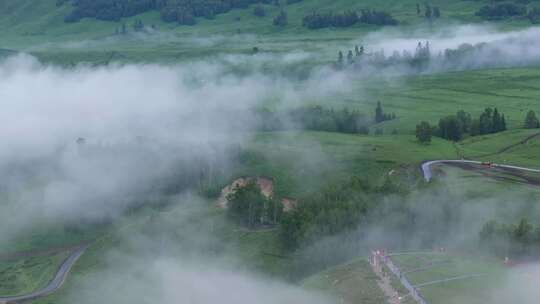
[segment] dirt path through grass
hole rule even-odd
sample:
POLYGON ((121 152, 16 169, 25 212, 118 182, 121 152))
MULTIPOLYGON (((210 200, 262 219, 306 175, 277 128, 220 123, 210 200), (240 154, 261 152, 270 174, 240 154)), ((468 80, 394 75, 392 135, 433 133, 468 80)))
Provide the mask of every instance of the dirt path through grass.
POLYGON ((540 132, 536 133, 528 136, 524 139, 516 143, 507 146, 502 148, 495 152, 477 156, 473 156, 479 158, 494 156, 497 155, 502 154, 518 146, 527 144, 530 140, 540 137, 540 132))
POLYGON ((388 303, 391 304, 399 303, 398 294, 397 290, 394 289, 391 284, 391 280, 388 274, 383 273, 381 267, 378 267, 374 265, 372 265, 373 272, 377 275, 378 278, 377 283, 379 287, 387 298, 388 299, 388 303))

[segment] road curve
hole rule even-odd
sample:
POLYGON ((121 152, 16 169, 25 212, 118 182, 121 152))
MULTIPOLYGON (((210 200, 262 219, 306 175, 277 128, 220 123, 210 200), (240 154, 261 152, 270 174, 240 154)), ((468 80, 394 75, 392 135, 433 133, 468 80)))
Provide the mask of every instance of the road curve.
POLYGON ((28 294, 23 295, 13 296, 4 297, 0 296, 0 303, 13 303, 26 301, 31 300, 48 295, 58 290, 64 284, 67 277, 69 273, 73 266, 76 262, 82 255, 89 245, 81 245, 83 246, 76 247, 71 253, 68 258, 66 258, 59 268, 54 278, 44 288, 40 289, 28 294))
MULTIPOLYGON (((429 161, 422 163, 421 167, 423 174, 424 178, 427 182, 431 181, 433 177, 431 169, 431 166, 437 164, 450 164, 454 163, 482 165, 482 162, 478 161, 466 160, 437 160, 433 161, 429 161)), ((497 168, 510 169, 531 172, 540 173, 540 169, 536 169, 516 166, 496 164, 491 164, 492 167, 497 168)))

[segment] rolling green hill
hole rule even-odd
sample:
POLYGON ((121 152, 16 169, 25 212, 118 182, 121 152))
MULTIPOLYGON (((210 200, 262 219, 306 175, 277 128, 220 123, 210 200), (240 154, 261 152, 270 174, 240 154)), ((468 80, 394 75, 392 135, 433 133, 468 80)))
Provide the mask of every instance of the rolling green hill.
MULTIPOLYGON (((540 130, 522 130, 525 113, 530 110, 540 111, 540 70, 535 67, 520 67, 392 77, 351 78, 346 89, 330 95, 316 95, 296 101, 294 105, 267 103, 267 108, 318 105, 338 109, 346 107, 372 116, 377 100, 381 101, 386 112, 396 114, 398 118, 374 125, 369 136, 309 131, 257 132, 242 148, 246 160, 229 174, 233 177, 263 175, 275 178, 275 194, 285 197, 301 197, 330 185, 339 184, 359 175, 374 184, 381 184, 393 177, 417 184, 421 179, 419 165, 423 160, 466 158, 537 167, 540 148, 540 136, 523 141, 540 130), (462 109, 476 117, 487 107, 496 107, 508 117, 509 131, 490 135, 469 137, 456 144, 436 137, 429 145, 420 145, 414 136, 415 125, 424 120, 436 125, 439 119, 462 109), (378 128, 384 134, 374 135, 378 128)), ((287 54, 295 51, 316 54, 297 65, 286 63, 279 67, 292 75, 296 68, 333 61, 338 49, 351 46, 351 42, 382 27, 359 24, 349 28, 310 30, 302 26, 302 17, 314 11, 335 11, 374 9, 389 12, 399 21, 399 30, 412 32, 420 26, 435 29, 451 24, 484 22, 473 13, 488 0, 430 0, 431 5, 441 7, 442 18, 431 24, 416 13, 417 0, 304 0, 286 7, 290 22, 284 27, 272 26, 272 18, 280 11, 276 6, 265 5, 267 16, 253 16, 253 7, 233 10, 210 19, 200 18, 194 27, 163 22, 158 11, 148 12, 116 22, 85 19, 71 24, 63 21, 72 8, 68 5, 58 7, 55 0, 0 0, 0 58, 18 51, 26 51, 42 60, 62 64, 124 62, 171 62, 199 60, 218 54, 252 54, 255 46, 267 54, 287 54), (136 19, 155 29, 140 32, 131 30, 136 19), (124 22, 129 26, 127 35, 115 34, 124 22)), ((216 208, 212 198, 193 209, 194 220, 178 221, 185 214, 185 205, 178 204, 169 208, 147 207, 102 229, 89 228, 79 233, 70 232, 60 225, 43 227, 13 242, 12 250, 39 249, 76 243, 88 239, 96 240, 72 272, 74 276, 63 291, 36 303, 66 303, 65 295, 89 272, 106 267, 106 252, 118 247, 117 237, 121 234, 140 235, 153 228, 168 231, 206 231, 214 239, 228 242, 222 249, 237 255, 247 269, 281 278, 290 278, 294 257, 282 247, 277 230, 247 231, 226 220, 225 212, 216 208)), ((304 280, 306 286, 325 290, 349 302, 380 303, 384 296, 377 288, 376 279, 365 260, 355 260, 304 280)), ((508 191, 539 197, 530 185, 494 179, 455 168, 445 168, 446 183, 466 198, 488 196, 478 207, 486 207, 491 199, 508 191)), ((4 293, 29 291, 47 282, 62 255, 43 259, 0 263, 0 282, 14 282, 3 289, 4 293)), ((456 256, 451 264, 467 268, 479 267, 478 271, 497 266, 497 261, 478 262, 475 258, 456 256)), ((530 21, 519 18, 495 23, 501 30, 529 26, 530 21)), ((448 291, 435 287, 426 291, 431 300, 444 297, 448 291)), ((440 272, 420 272, 419 283, 439 278, 440 272)), ((180 243, 186 236, 178 233, 171 239, 180 243)), ((468 286, 455 285, 450 291, 459 291, 468 286)), ((444 278, 455 269, 441 269, 444 278)), ((280 66, 271 59, 265 65, 280 66)), ((524 214, 516 213, 516 221, 524 214)))

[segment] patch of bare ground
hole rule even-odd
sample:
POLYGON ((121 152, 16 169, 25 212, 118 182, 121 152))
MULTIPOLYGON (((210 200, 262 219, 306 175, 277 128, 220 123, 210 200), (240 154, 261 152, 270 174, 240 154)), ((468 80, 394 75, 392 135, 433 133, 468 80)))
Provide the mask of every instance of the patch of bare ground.
MULTIPOLYGON (((218 206, 226 210, 228 202, 227 197, 235 192, 239 188, 245 187, 249 183, 255 181, 259 188, 262 194, 267 198, 272 198, 274 194, 274 181, 272 178, 263 176, 257 177, 242 177, 238 178, 228 185, 222 189, 220 196, 218 200, 218 206)), ((281 200, 285 212, 289 212, 295 209, 298 204, 298 200, 292 198, 286 197, 281 200)))
POLYGON ((283 198, 282 201, 283 207, 283 211, 285 212, 289 212, 295 209, 298 205, 298 200, 291 198, 283 198))

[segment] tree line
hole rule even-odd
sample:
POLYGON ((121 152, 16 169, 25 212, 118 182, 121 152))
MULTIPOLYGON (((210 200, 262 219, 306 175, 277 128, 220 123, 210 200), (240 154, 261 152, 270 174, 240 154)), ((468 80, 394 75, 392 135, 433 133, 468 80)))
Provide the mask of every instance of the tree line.
POLYGON ((510 17, 523 16, 527 15, 527 7, 523 4, 507 2, 502 3, 495 3, 481 7, 474 15, 481 17, 485 19, 492 20, 502 19, 510 17))
POLYGON ((373 51, 368 50, 367 46, 357 45, 354 49, 350 49, 344 52, 341 50, 337 50, 337 60, 333 63, 334 67, 340 69, 345 68, 356 69, 360 70, 366 67, 378 68, 393 67, 397 67, 405 69, 410 72, 421 72, 429 69, 444 70, 461 70, 473 68, 486 67, 505 66, 505 59, 500 62, 494 61, 479 62, 473 59, 482 56, 500 56, 499 46, 488 43, 480 43, 474 44, 464 43, 455 48, 448 48, 437 53, 432 52, 430 41, 425 42, 418 42, 415 49, 411 51, 406 49, 401 51, 395 50, 391 53, 387 53, 384 49, 373 51), (361 52, 356 51, 360 48, 361 52))
POLYGON ((507 125, 505 115, 500 113, 497 108, 486 108, 477 119, 472 119, 472 115, 462 110, 460 110, 454 115, 447 116, 440 119, 437 127, 432 127, 428 122, 424 121, 417 125, 416 130, 416 136, 419 141, 423 143, 430 142, 433 135, 452 141, 459 141, 467 134, 473 136, 497 133, 502 132, 507 130, 507 125))
POLYGON ((380 123, 382 122, 396 119, 396 115, 393 113, 385 113, 383 109, 382 105, 380 101, 378 101, 377 104, 375 111, 375 123, 380 123))
POLYGON ((377 25, 397 25, 398 21, 393 18, 391 14, 386 12, 368 9, 362 9, 360 13, 351 10, 340 13, 328 12, 324 13, 314 12, 303 17, 302 25, 310 29, 317 29, 331 27, 350 27, 359 23, 377 25))
POLYGON ((479 234, 479 237, 484 246, 488 248, 492 252, 501 257, 519 258, 538 257, 540 248, 540 225, 535 226, 529 223, 527 219, 523 218, 516 224, 510 224, 500 223, 493 220, 486 223, 483 227, 479 234))
POLYGON ((422 10, 421 6, 418 2, 416 5, 416 11, 418 16, 424 16, 427 20, 432 21, 441 17, 441 12, 440 8, 436 6, 432 6, 428 3, 427 2, 424 6, 424 12, 422 12, 422 10))
MULTIPOLYGON (((475 136, 502 132, 507 130, 507 124, 505 115, 499 112, 497 108, 486 108, 480 115, 478 119, 472 119, 470 114, 462 110, 459 111, 454 115, 447 116, 439 120, 438 126, 431 126, 429 122, 423 121, 416 126, 416 137, 422 143, 429 143, 434 135, 448 140, 459 141, 466 135, 475 136)), ((537 117, 535 112, 531 110, 527 112, 522 128, 529 129, 533 129, 540 128, 540 121, 537 117)))
POLYGON ((525 119, 524 128, 529 129, 535 129, 540 128, 540 122, 536 115, 536 114, 534 111, 530 110, 527 114, 525 119))
POLYGON ((383 50, 368 53, 364 46, 355 46, 354 50, 348 50, 346 57, 342 51, 338 51, 338 57, 335 66, 337 68, 351 67, 356 69, 360 69, 364 66, 368 66, 383 67, 395 65, 404 65, 421 70, 425 69, 429 64, 432 57, 431 52, 430 44, 427 40, 425 43, 419 42, 413 54, 406 49, 402 52, 394 51, 391 56, 386 56, 385 51, 383 50))
POLYGON ((186 25, 195 25, 197 17, 213 18, 216 15, 225 13, 235 9, 246 8, 251 5, 260 3, 276 5, 288 4, 302 1, 300 0, 288 0, 283 3, 277 0, 71 0, 57 0, 57 7, 70 2, 74 8, 65 18, 65 22, 77 22, 84 18, 94 18, 99 20, 114 21, 118 21, 122 18, 134 16, 149 11, 156 10, 160 12, 161 19, 166 22, 175 22, 186 25))
POLYGON ((540 8, 536 7, 527 8, 527 6, 532 0, 515 0, 514 2, 504 1, 497 1, 503 3, 496 3, 496 1, 493 1, 489 4, 481 7, 475 14, 477 16, 487 20, 501 20, 511 18, 519 18, 523 19, 528 18, 531 23, 535 24, 540 22, 540 8))
POLYGON ((532 24, 536 24, 540 23, 540 8, 532 8, 529 12, 527 16, 532 24))
POLYGON ((260 123, 259 129, 263 131, 274 131, 295 128, 299 128, 307 130, 317 131, 336 132, 350 134, 369 134, 369 127, 374 124, 389 120, 395 119, 396 115, 392 113, 385 113, 381 102, 379 101, 375 110, 374 116, 371 118, 359 111, 346 108, 339 110, 317 106, 302 107, 282 112, 275 112, 267 110, 260 110, 256 111, 255 116, 260 123))

